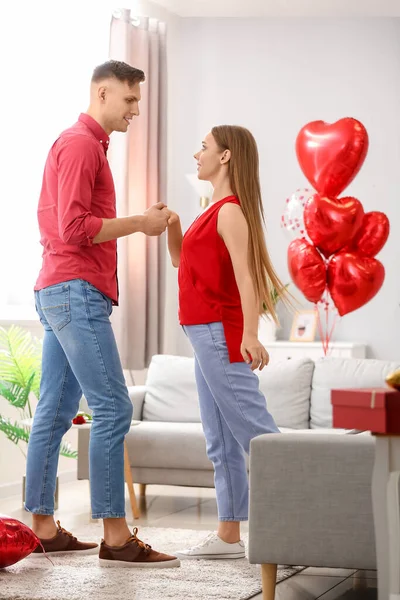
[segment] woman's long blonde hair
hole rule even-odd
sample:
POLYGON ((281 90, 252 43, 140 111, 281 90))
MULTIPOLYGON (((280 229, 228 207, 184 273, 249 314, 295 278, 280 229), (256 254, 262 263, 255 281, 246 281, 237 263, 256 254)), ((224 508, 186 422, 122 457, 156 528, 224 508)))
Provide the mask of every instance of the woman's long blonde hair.
POLYGON ((265 222, 259 176, 259 161, 257 145, 253 135, 244 127, 223 125, 214 127, 211 132, 217 144, 222 151, 229 149, 231 153, 230 160, 228 164, 230 185, 233 193, 238 197, 249 228, 249 241, 248 256, 250 272, 253 278, 255 291, 259 300, 260 314, 268 313, 278 325, 279 323, 271 292, 275 289, 277 297, 290 305, 286 288, 277 275, 273 267, 266 245, 263 226, 265 222))

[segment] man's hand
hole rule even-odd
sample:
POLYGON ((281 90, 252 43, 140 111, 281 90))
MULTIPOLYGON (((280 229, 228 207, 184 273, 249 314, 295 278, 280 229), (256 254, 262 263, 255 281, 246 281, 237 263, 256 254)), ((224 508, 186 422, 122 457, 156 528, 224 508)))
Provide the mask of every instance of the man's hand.
POLYGON ((159 236, 166 230, 169 216, 165 211, 166 207, 165 203, 159 202, 145 211, 144 213, 143 228, 142 230, 145 235, 152 236, 159 236))
POLYGON ((258 368, 261 370, 268 364, 269 360, 269 355, 267 351, 262 344, 258 340, 257 336, 251 335, 246 335, 246 332, 243 336, 241 347, 241 353, 246 363, 250 364, 251 368, 253 371, 258 368))
POLYGON ((180 221, 178 214, 172 211, 166 207, 164 207, 161 211, 168 215, 168 227, 169 227, 180 221))

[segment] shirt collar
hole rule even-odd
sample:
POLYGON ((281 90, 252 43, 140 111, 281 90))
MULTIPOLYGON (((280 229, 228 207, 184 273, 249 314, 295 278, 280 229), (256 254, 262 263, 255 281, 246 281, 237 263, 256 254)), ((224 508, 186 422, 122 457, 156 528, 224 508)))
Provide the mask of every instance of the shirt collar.
POLYGON ((107 153, 108 148, 110 140, 109 136, 108 136, 104 130, 97 121, 87 114, 83 112, 79 117, 79 121, 85 124, 104 148, 104 152, 107 153))

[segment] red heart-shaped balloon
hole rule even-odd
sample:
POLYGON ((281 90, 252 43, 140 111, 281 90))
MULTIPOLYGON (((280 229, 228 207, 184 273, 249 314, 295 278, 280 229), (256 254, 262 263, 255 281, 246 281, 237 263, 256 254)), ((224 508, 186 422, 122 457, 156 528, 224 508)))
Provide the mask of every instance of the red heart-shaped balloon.
POLYGON ((309 301, 315 303, 319 302, 326 288, 326 267, 323 259, 315 247, 302 237, 294 240, 289 244, 288 251, 288 267, 291 278, 295 284, 309 301))
POLYGON ((383 283, 385 275, 385 270, 382 264, 377 260, 370 257, 364 256, 357 252, 346 252, 342 251, 335 255, 330 261, 328 267, 328 286, 331 296, 340 316, 342 316, 359 308, 368 302, 377 294, 383 283))
POLYGON ((385 244, 388 238, 390 230, 390 225, 388 217, 384 213, 377 211, 365 213, 362 225, 353 242, 351 245, 352 250, 355 250, 367 256, 372 257, 376 256, 385 244))
POLYGON ((368 134, 363 124, 352 118, 343 118, 332 124, 321 121, 315 121, 307 124, 300 131, 296 140, 296 152, 299 164, 305 176, 319 194, 333 198, 339 195, 350 183, 358 173, 365 159, 368 149, 368 134))
POLYGON ((310 198, 306 204, 304 211, 304 220, 307 233, 314 244, 321 252, 327 258, 331 255, 350 243, 359 230, 362 224, 364 213, 362 205, 360 201, 351 197, 346 197, 338 199, 333 199, 316 194, 310 198))
POLYGON ((30 554, 40 543, 38 538, 31 529, 18 520, 0 514, 0 568, 7 567, 16 563, 30 554))

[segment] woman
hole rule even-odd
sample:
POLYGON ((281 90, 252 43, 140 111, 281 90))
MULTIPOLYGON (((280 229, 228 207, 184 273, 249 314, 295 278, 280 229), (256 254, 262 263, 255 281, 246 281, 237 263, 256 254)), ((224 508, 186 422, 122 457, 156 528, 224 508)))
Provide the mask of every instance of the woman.
POLYGON ((183 237, 179 217, 171 211, 168 226, 168 245, 173 265, 179 268, 179 310, 180 322, 193 347, 201 417, 207 444, 207 455, 213 463, 219 522, 218 529, 197 546, 175 553, 182 559, 244 558, 245 549, 240 537, 240 522, 248 519, 248 481, 244 452, 248 453, 251 439, 261 434, 279 432, 273 418, 267 410, 265 398, 259 390, 259 379, 253 371, 258 368, 262 370, 269 362, 268 353, 258 339, 259 315, 266 311, 278 322, 268 286, 274 285, 280 297, 285 298, 285 288, 275 273, 266 248, 263 230, 264 218, 259 179, 258 151, 254 138, 248 130, 235 126, 219 126, 212 129, 203 142, 202 148, 194 157, 197 162, 199 179, 211 181, 214 189, 212 203, 194 222, 183 237))

